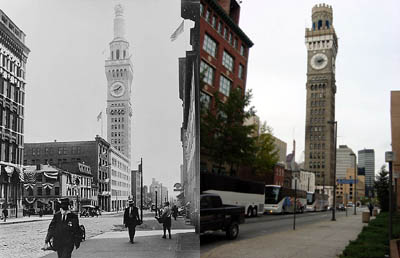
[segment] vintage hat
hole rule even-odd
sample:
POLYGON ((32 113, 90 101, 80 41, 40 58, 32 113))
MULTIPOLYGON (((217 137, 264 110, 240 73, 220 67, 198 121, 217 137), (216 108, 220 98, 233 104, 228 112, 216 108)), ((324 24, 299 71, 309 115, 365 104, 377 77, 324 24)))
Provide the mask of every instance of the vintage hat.
POLYGON ((69 198, 60 198, 59 201, 61 207, 64 208, 68 208, 70 203, 69 198))
POLYGON ((133 199, 129 199, 128 202, 130 204, 134 204, 134 200, 133 199))

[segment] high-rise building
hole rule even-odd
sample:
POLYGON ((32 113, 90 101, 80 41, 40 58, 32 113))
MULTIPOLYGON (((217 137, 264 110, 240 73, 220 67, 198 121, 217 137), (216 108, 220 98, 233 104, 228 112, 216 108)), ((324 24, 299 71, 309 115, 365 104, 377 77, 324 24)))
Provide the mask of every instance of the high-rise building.
POLYGON ((338 47, 338 41, 335 30, 333 26, 333 11, 331 6, 323 4, 319 4, 312 7, 312 28, 307 28, 305 32, 305 40, 307 51, 307 77, 306 88, 307 92, 305 136, 305 164, 304 169, 314 172, 316 175, 316 185, 328 185, 333 186, 335 182, 334 176, 335 154, 334 124, 335 116, 335 97, 336 91, 335 68, 335 64, 338 47))
POLYGON ((105 71, 107 79, 108 94, 107 95, 107 141, 118 150, 122 152, 127 157, 131 160, 131 128, 132 110, 131 99, 133 71, 129 50, 129 43, 125 38, 125 24, 122 5, 115 5, 114 32, 114 37, 110 44, 110 56, 105 62, 105 71))
MULTIPOLYGON (((396 156, 395 155, 395 160, 393 163, 393 173, 399 175, 400 173, 400 91, 391 91, 391 133, 392 150, 396 156)), ((397 194, 397 204, 398 210, 400 207, 400 178, 397 178, 397 186, 398 188, 396 192, 397 194)))
POLYGON ((375 159, 374 150, 372 149, 364 149, 358 151, 358 167, 360 168, 364 168, 365 172, 365 195, 369 197, 373 196, 373 189, 375 178, 375 159))
POLYGON ((355 155, 350 155, 355 153, 346 145, 340 145, 336 152, 336 176, 338 179, 347 177, 346 176, 348 167, 349 168, 354 168, 354 165, 356 160, 355 155))
POLYGON ((23 175, 22 171, 23 159, 24 131, 24 119, 25 91, 26 83, 25 79, 27 58, 30 51, 25 44, 25 33, 15 25, 13 21, 1 10, 0 11, 0 87, 0 124, 1 128, 0 147, 0 204, 2 209, 6 208, 10 217, 22 217, 22 187, 23 175))

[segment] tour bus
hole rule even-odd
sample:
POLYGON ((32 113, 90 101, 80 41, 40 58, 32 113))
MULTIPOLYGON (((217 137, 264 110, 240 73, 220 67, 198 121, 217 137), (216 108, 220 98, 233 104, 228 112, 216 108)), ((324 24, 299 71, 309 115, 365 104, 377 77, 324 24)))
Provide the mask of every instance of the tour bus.
POLYGON ((309 211, 326 211, 328 208, 328 195, 319 193, 307 192, 307 206, 306 210, 309 211))
POLYGON ((293 213, 294 209, 294 205, 295 195, 296 195, 296 212, 304 212, 306 208, 307 202, 307 195, 306 191, 301 190, 297 190, 297 195, 294 189, 287 188, 277 185, 265 185, 265 200, 264 209, 267 214, 274 214, 293 213))
POLYGON ((223 204, 241 206, 245 207, 245 211, 247 216, 251 217, 264 214, 264 183, 255 182, 253 181, 243 180, 236 177, 219 175, 208 173, 201 173, 200 186, 201 193, 207 193, 218 194, 221 198, 223 204))

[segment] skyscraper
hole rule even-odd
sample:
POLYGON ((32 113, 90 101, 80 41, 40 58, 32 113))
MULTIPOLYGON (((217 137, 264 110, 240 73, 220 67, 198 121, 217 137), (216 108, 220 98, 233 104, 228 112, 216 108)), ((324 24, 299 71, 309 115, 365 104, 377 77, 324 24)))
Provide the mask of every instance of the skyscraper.
POLYGON ((108 94, 107 95, 107 141, 118 150, 122 152, 129 159, 131 159, 131 127, 132 111, 131 98, 133 71, 129 50, 129 43, 125 38, 125 24, 122 5, 115 5, 114 32, 114 37, 110 44, 110 56, 105 62, 105 71, 107 79, 108 94))
POLYGON ((372 149, 364 149, 358 151, 358 167, 360 168, 364 168, 365 170, 365 186, 366 196, 371 197, 369 196, 373 196, 373 190, 375 175, 375 159, 374 150, 372 149))
POLYGON ((346 178, 347 170, 349 168, 354 168, 355 161, 355 157, 350 155, 355 153, 346 145, 340 145, 336 153, 336 177, 338 178, 342 178, 342 179, 346 178))
POLYGON ((335 149, 334 136, 334 124, 330 122, 335 121, 335 97, 336 91, 335 68, 335 62, 338 49, 338 41, 335 30, 333 26, 333 13, 331 5, 319 4, 312 7, 312 28, 306 28, 305 35, 305 39, 307 51, 307 77, 306 88, 307 92, 306 115, 305 142, 305 169, 316 173, 316 185, 329 185, 333 186, 335 181, 334 176, 335 149))

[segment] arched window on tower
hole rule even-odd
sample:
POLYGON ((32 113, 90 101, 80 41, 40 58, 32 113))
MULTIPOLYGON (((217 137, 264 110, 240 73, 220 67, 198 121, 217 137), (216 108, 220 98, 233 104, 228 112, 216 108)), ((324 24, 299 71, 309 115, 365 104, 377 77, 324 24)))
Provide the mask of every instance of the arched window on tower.
POLYGON ((313 30, 314 32, 316 28, 315 23, 314 21, 313 23, 313 30))
POLYGON ((124 50, 123 53, 123 57, 125 60, 126 56, 126 50, 124 50))
POLYGON ((318 30, 320 30, 322 26, 322 20, 319 20, 318 23, 318 30))
POLYGON ((119 57, 119 50, 116 50, 116 58, 118 61, 119 57))
POLYGON ((114 58, 114 54, 113 53, 115 52, 111 51, 111 57, 112 61, 114 58))
POLYGON ((328 30, 330 27, 330 25, 329 20, 326 20, 326 24, 325 25, 328 30))

